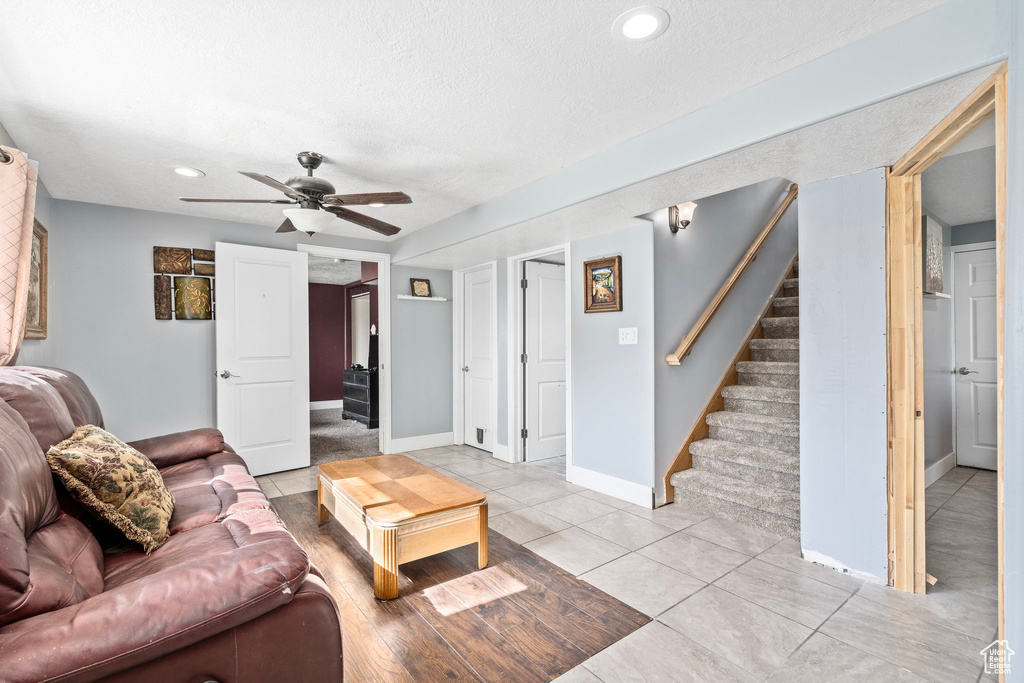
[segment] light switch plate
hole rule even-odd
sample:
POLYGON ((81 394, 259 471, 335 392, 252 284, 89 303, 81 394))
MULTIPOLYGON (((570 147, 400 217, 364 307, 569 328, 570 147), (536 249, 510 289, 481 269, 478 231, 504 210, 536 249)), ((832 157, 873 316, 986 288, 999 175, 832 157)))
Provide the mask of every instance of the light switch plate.
POLYGON ((637 328, 619 328, 618 332, 619 334, 619 345, 632 344, 637 344, 637 328))

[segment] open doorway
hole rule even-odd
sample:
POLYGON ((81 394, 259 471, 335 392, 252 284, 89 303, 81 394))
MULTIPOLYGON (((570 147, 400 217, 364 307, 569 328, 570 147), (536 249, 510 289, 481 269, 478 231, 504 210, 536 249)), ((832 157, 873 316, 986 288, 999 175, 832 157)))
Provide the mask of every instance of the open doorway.
POLYGON ((388 451, 390 444, 390 309, 388 298, 390 287, 390 257, 386 254, 300 244, 298 249, 309 254, 309 300, 310 452, 312 465, 335 461, 372 456, 388 451))
POLYGON ((1005 275, 1001 255, 1006 226, 1006 66, 1001 67, 887 171, 886 269, 887 273, 889 433, 889 584, 900 590, 919 593, 963 590, 989 602, 994 623, 1003 639, 1004 597, 1002 593, 1003 490, 1002 395, 1003 316, 1005 275), (954 225, 967 218, 954 218, 955 207, 943 206, 944 197, 967 188, 969 180, 963 171, 944 191, 941 182, 943 169, 956 177, 955 168, 975 159, 990 169, 993 198, 959 196, 959 201, 994 202, 994 255, 983 248, 958 249, 952 245, 954 225), (940 373, 952 379, 955 433, 946 444, 955 443, 952 464, 968 455, 968 442, 989 453, 981 462, 995 469, 955 467, 936 479, 937 469, 928 474, 928 438, 935 419, 928 407, 929 367, 934 369, 932 385, 940 373), (941 297, 930 299, 926 291, 936 292, 951 262, 953 296, 942 305, 950 307, 954 334, 944 340, 952 348, 931 359, 928 352, 928 308, 937 311, 941 297), (981 145, 961 154, 953 153, 984 137, 992 120, 991 145, 981 145), (983 381, 984 364, 994 361, 996 370, 990 382, 983 381), (964 411, 957 406, 961 394, 972 399, 964 411), (949 225, 948 258, 941 244, 949 225))
POLYGON ((510 451, 513 461, 521 461, 565 476, 571 459, 571 436, 569 426, 570 364, 569 291, 570 281, 567 271, 568 248, 564 246, 508 259, 509 285, 509 431, 510 451))
POLYGON ((997 379, 995 125, 991 118, 921 174, 923 367, 926 571, 937 583, 926 592, 962 593, 964 602, 994 607, 998 598, 997 577, 997 379))

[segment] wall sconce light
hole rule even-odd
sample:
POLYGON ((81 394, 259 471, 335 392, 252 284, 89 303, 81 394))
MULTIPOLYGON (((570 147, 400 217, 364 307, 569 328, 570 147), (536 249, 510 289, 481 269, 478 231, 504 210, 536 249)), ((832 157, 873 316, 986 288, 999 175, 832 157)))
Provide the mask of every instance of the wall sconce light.
POLYGON ((669 225, 670 229, 673 234, 677 233, 680 228, 684 229, 690 224, 696 204, 692 202, 685 203, 669 207, 669 225))

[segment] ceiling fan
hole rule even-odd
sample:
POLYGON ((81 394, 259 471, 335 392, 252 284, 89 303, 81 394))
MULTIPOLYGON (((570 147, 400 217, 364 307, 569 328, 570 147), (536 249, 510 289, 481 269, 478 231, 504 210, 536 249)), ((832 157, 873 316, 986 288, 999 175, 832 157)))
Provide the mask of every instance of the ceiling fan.
POLYGON ((351 210, 345 207, 359 205, 382 206, 386 204, 409 204, 413 200, 403 192, 391 192, 336 194, 334 186, 324 179, 313 177, 313 170, 321 166, 323 155, 309 151, 297 154, 298 163, 308 172, 306 176, 293 176, 283 183, 263 174, 241 171, 241 174, 283 192, 289 199, 247 199, 180 197, 180 201, 191 202, 259 203, 296 205, 300 208, 283 209, 285 220, 275 232, 282 233, 300 230, 310 235, 322 231, 334 216, 390 237, 400 232, 400 228, 366 215, 351 210))

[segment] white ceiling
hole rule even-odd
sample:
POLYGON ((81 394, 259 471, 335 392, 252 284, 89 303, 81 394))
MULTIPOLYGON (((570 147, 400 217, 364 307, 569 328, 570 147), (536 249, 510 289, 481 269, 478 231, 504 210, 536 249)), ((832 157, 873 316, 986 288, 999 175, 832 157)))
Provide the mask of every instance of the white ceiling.
MULTIPOLYGON (((364 211, 405 228, 403 235, 515 189, 743 89, 933 7, 944 0, 658 0, 673 18, 667 33, 655 41, 635 45, 612 39, 609 29, 616 16, 641 0, 493 0, 478 3, 422 0, 215 2, 192 0, 156 4, 127 0, 4 0, 0 16, 0 119, 17 143, 41 162, 41 176, 54 197, 278 226, 279 206, 185 204, 177 196, 275 197, 273 191, 235 173, 238 169, 262 172, 283 180, 299 171, 293 154, 309 148, 328 157, 320 172, 342 192, 403 189, 415 203, 364 211), (191 181, 169 172, 177 164, 204 169, 207 177, 191 181)), ((375 233, 335 220, 330 233, 380 239, 375 233)))
POLYGON ((308 259, 308 282, 318 284, 346 285, 361 280, 361 261, 336 260, 332 258, 310 255, 308 259))
MULTIPOLYGON (((802 184, 893 164, 996 69, 992 65, 808 127, 599 196, 599 197, 485 235, 403 261, 403 265, 453 269, 464 268, 490 260, 512 256, 619 230, 644 219, 637 218, 677 203, 694 200, 780 176, 802 184)), ((979 152, 969 152, 951 158, 969 157, 979 152)), ((682 232, 676 238, 686 239, 682 232)))
POLYGON ((935 163, 922 174, 922 205, 924 209, 949 225, 953 226, 996 219, 996 184, 995 147, 991 146, 951 156, 947 155, 935 163))

